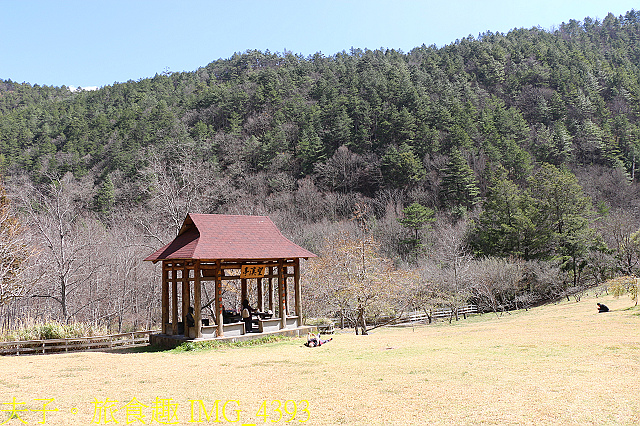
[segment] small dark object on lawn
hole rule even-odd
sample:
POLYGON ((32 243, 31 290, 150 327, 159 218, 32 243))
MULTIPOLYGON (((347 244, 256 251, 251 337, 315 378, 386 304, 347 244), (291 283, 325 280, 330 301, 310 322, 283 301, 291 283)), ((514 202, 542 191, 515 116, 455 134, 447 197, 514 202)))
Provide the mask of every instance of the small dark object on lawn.
POLYGON ((609 312, 609 308, 605 305, 600 303, 597 303, 598 308, 598 312, 601 313, 605 312, 609 312))

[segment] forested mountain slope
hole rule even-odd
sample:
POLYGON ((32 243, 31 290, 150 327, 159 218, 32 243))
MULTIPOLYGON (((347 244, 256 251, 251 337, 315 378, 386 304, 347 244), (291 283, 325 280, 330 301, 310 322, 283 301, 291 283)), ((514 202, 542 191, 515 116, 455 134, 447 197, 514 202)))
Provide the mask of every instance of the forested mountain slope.
POLYGON ((188 73, 177 73, 107 86, 92 92, 71 92, 65 88, 40 87, 6 81, 0 83, 0 147, 3 169, 11 175, 22 169, 34 174, 72 170, 77 176, 91 171, 103 176, 118 169, 132 179, 146 164, 144 159, 152 152, 176 162, 175 147, 183 145, 208 161, 216 162, 223 168, 241 168, 246 174, 267 171, 277 163, 295 180, 311 174, 328 189, 372 194, 383 188, 418 186, 429 188, 432 159, 460 148, 471 156, 502 164, 516 179, 526 176, 535 161, 581 166, 594 164, 621 168, 632 175, 638 150, 638 109, 640 94, 640 14, 632 11, 621 17, 608 16, 601 22, 588 19, 563 24, 553 31, 520 28, 505 35, 488 33, 459 40, 442 48, 423 46, 406 53, 390 50, 353 50, 328 57, 318 54, 306 58, 289 53, 277 54, 248 51, 188 73), (348 185, 331 174, 331 159, 343 144, 353 154, 355 170, 348 185))
MULTIPOLYGON (((619 257, 592 273, 596 281, 616 270, 635 271, 638 256, 626 252, 631 232, 639 229, 638 161, 640 157, 640 12, 631 11, 623 16, 571 21, 551 30, 535 28, 470 36, 440 48, 424 45, 409 51, 352 49, 331 56, 247 51, 211 63, 193 72, 167 73, 86 92, 0 80, 0 167, 10 194, 37 199, 67 187, 67 199, 77 208, 106 226, 106 232, 123 232, 123 221, 156 244, 176 231, 187 212, 270 214, 287 234, 311 249, 321 250, 323 231, 313 227, 322 222, 336 223, 366 213, 368 224, 387 256, 415 263, 428 256, 426 228, 403 226, 396 221, 413 202, 434 210, 442 225, 464 240, 460 253, 555 262, 571 273, 567 280, 579 284, 592 253, 619 257)), ((33 217, 47 210, 42 199, 37 203, 27 202, 33 217)))

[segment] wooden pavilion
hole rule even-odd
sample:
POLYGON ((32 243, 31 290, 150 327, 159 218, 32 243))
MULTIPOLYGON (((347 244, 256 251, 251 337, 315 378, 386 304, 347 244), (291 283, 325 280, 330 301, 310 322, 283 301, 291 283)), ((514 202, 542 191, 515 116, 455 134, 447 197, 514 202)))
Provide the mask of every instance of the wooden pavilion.
POLYGON ((259 319, 258 331, 265 332, 296 328, 302 325, 300 273, 300 260, 317 256, 285 238, 271 220, 265 216, 202 214, 188 214, 176 238, 171 242, 147 257, 145 261, 162 262, 162 334, 187 338, 213 338, 244 335, 246 331, 244 322, 225 323, 223 315, 222 290, 224 280, 241 280, 241 300, 248 299, 248 283, 256 283, 257 304, 260 309, 265 305, 264 295, 265 281, 268 285, 268 308, 273 314, 272 318, 259 319), (213 281, 215 290, 213 324, 203 325, 201 308, 202 302, 202 287, 204 281, 213 281), (289 316, 289 281, 293 278, 294 313, 289 316), (194 327, 188 327, 187 315, 190 306, 194 307, 194 327), (273 279, 277 284, 277 311, 274 302, 273 279))

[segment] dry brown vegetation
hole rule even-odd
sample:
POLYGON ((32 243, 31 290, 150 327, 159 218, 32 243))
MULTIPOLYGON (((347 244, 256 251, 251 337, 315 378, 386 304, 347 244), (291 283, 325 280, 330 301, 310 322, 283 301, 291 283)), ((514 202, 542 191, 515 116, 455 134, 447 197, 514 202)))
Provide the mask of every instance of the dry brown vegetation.
MULTIPOLYGON (((47 407, 61 410, 47 413, 46 424, 89 424, 94 420, 95 402, 113 401, 113 418, 126 425, 126 407, 134 399, 149 407, 140 409, 148 425, 156 398, 177 403, 177 418, 181 425, 198 419, 199 401, 192 419, 189 400, 203 401, 209 411, 217 401, 237 400, 241 409, 239 424, 263 423, 263 419, 254 416, 265 400, 272 420, 277 418, 272 400, 309 401, 310 425, 507 424, 568 425, 639 424, 640 410, 638 375, 640 371, 639 311, 628 298, 586 296, 579 302, 565 302, 499 316, 483 315, 464 321, 416 327, 379 329, 369 335, 339 334, 328 345, 312 349, 304 347, 299 339, 249 347, 187 352, 96 353, 0 358, 0 393, 3 403, 0 423, 6 420, 12 398, 24 408, 41 410, 43 402, 35 399, 55 398, 47 407), (605 302, 612 312, 597 314, 595 301, 605 302)), ((42 420, 41 411, 19 413, 30 425, 42 420)), ((236 402, 227 405, 227 418, 236 420, 236 402)), ((299 412, 292 425, 307 416, 299 412)), ((6 424, 21 424, 16 418, 6 424)), ((292 416, 284 416, 280 424, 292 416)))

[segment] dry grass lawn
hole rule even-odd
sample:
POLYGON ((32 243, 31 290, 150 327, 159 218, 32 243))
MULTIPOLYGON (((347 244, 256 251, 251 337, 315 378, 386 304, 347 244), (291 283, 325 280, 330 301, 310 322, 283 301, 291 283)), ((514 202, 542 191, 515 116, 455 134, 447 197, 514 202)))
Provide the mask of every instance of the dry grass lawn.
MULTIPOLYGON (((305 425, 468 425, 485 424, 508 425, 640 425, 640 309, 627 309, 634 304, 629 298, 587 297, 580 302, 560 303, 498 317, 487 314, 453 324, 378 329, 368 336, 337 334, 332 342, 319 348, 305 348, 301 338, 253 347, 186 352, 86 353, 0 358, 0 391, 2 407, 0 425, 8 419, 15 403, 15 411, 28 425, 42 422, 44 399, 54 399, 45 408, 60 410, 46 413, 46 424, 86 425, 96 423, 148 424, 205 422, 215 424, 215 400, 220 400, 218 411, 221 424, 237 420, 236 424, 285 424, 293 411, 293 400, 299 409, 290 425, 307 419, 306 400, 310 416, 305 425), (200 401, 213 415, 208 422, 197 401, 192 415, 190 400, 200 401), (595 303, 603 300, 613 311, 598 315, 595 303), (290 401, 278 422, 277 401, 290 401), (175 404, 172 418, 161 415, 166 404, 175 404), (255 416, 265 400, 267 419, 255 416), (221 410, 227 400, 226 420, 221 410)), ((5 424, 25 424, 14 418, 5 424)))

